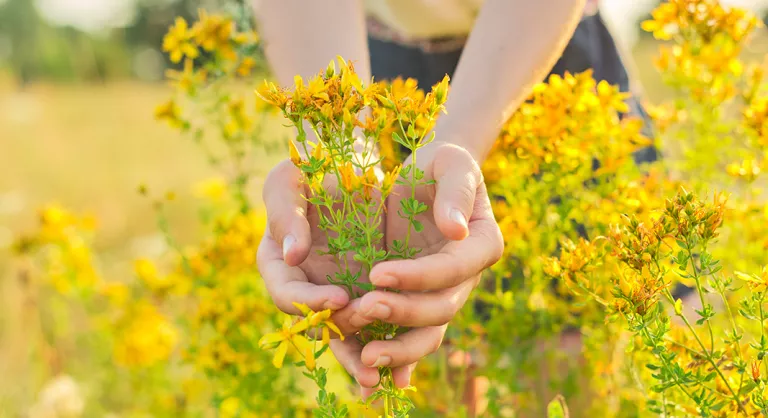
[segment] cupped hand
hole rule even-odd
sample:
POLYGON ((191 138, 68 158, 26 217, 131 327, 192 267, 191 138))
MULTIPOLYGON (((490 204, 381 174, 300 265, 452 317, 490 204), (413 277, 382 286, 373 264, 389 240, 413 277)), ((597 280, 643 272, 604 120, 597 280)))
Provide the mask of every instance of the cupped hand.
MULTIPOLYGON (((481 272, 500 259, 503 251, 503 238, 493 215, 489 199, 479 166, 467 151, 455 145, 434 142, 418 150, 415 155, 416 165, 424 171, 424 181, 434 180, 435 184, 418 186, 415 197, 432 209, 416 217, 425 227, 421 233, 410 232, 409 247, 421 249, 416 258, 381 262, 372 269, 369 280, 378 287, 402 291, 398 293, 374 290, 355 300, 334 315, 335 322, 347 333, 352 333, 375 320, 412 328, 390 340, 368 342, 364 347, 353 338, 332 342, 331 347, 340 363, 353 375, 363 388, 363 395, 368 396, 379 381, 377 367, 392 366, 395 383, 400 387, 408 386, 411 373, 417 361, 437 350, 440 346, 449 322, 463 306, 480 279, 481 272)), ((385 233, 390 248, 393 240, 404 240, 410 223, 399 216, 400 200, 411 196, 410 186, 399 185, 389 197, 385 233)), ((403 165, 411 164, 412 156, 403 165)))
MULTIPOLYGON (((316 311, 327 309, 337 310, 347 305, 350 299, 346 291, 341 287, 329 284, 326 277, 331 276, 337 271, 338 267, 332 256, 318 254, 323 250, 327 250, 328 245, 325 233, 318 228, 319 216, 315 207, 306 201, 307 191, 303 181, 301 171, 288 159, 274 167, 267 177, 263 189, 263 198, 267 213, 268 227, 261 241, 257 255, 258 268, 270 295, 278 308, 287 314, 301 314, 293 303, 301 303, 316 311)), ((325 186, 329 193, 335 193, 336 186, 329 181, 325 186)))

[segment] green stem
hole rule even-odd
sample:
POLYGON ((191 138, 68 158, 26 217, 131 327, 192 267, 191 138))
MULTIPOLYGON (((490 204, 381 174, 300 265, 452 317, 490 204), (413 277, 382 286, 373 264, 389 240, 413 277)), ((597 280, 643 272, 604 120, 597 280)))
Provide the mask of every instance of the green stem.
MULTIPOLYGON (((708 361, 721 379, 728 390, 741 411, 744 411, 738 396, 735 392, 715 361, 712 357, 712 352, 708 351, 706 347, 685 315, 681 314, 679 316, 684 322, 704 352, 706 360, 708 361)), ((669 290, 665 289, 668 298, 674 302, 674 299, 669 290)))
MULTIPOLYGON (((691 245, 686 238, 686 248, 687 252, 694 274, 694 279, 697 291, 700 301, 702 305, 702 309, 706 310, 706 303, 703 295, 704 293, 701 284, 699 273, 695 263, 691 249, 691 245)), ((714 335, 711 323, 710 318, 706 318, 706 322, 708 327, 708 331, 710 336, 710 352, 714 352, 714 335)))

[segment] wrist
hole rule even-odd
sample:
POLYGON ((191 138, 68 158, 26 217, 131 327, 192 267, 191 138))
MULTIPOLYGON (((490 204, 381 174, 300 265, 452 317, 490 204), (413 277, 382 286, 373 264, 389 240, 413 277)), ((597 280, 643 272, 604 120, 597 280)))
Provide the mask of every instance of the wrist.
POLYGON ((498 129, 492 128, 484 128, 479 124, 474 124, 470 126, 443 119, 444 123, 438 122, 435 127, 435 141, 453 144, 461 147, 468 151, 478 164, 482 166, 498 135, 498 129))

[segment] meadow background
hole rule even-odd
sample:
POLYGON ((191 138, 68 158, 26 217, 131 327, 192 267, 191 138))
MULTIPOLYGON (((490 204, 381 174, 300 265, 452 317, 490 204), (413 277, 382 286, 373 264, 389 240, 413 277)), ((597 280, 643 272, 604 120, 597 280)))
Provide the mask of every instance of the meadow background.
MULTIPOLYGON (((239 2, 178 0, 0 0, 0 418, 6 404, 31 402, 35 395, 37 365, 26 362, 31 345, 27 331, 34 319, 23 315, 31 301, 19 296, 22 283, 7 251, 15 235, 33 227, 38 206, 55 201, 77 212, 93 213, 100 223, 95 249, 108 257, 104 273, 131 269, 130 260, 162 253, 165 243, 156 226, 156 218, 147 199, 136 191, 141 183, 160 193, 173 190, 178 198, 168 207, 174 234, 181 242, 194 240, 198 234, 196 202, 190 186, 212 174, 201 152, 191 141, 153 119, 153 108, 168 97, 171 89, 162 81, 165 69, 171 66, 160 50, 162 37, 175 16, 194 17, 199 6, 214 11, 239 2)), ((656 51, 656 42, 638 26, 657 1, 605 0, 602 7, 610 26, 614 29, 622 49, 632 56, 635 73, 648 101, 659 102, 667 96, 657 72, 653 70, 651 57, 656 51)), ((723 1, 747 8, 768 19, 768 1, 723 1)), ((768 50, 768 36, 762 28, 747 53, 762 57, 768 50)), ((265 175, 274 161, 265 158, 262 171, 265 175)), ((283 135, 278 121, 274 121, 274 135, 283 135)), ((250 191, 258 197, 259 178, 250 191)))

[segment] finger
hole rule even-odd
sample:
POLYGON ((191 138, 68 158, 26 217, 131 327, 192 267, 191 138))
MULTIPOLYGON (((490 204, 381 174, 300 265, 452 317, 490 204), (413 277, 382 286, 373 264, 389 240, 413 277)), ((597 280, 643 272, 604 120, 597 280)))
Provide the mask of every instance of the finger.
POLYGON ((412 374, 417 364, 418 363, 414 363, 404 366, 398 367, 392 370, 392 374, 395 385, 399 388, 405 388, 409 386, 412 374))
POLYGON ((493 215, 484 185, 480 185, 480 199, 476 200, 476 206, 473 217, 469 224, 470 234, 466 239, 459 241, 450 241, 437 253, 414 259, 395 260, 379 263, 372 270, 370 276, 371 282, 376 286, 402 290, 420 291, 445 289, 455 286, 496 263, 501 258, 503 251, 503 238, 493 215))
POLYGON ((416 362, 439 349, 448 325, 418 328, 409 331, 389 340, 380 340, 369 342, 363 349, 361 355, 362 365, 369 367, 397 367, 409 365, 416 362))
POLYGON ((460 147, 452 145, 444 145, 437 150, 432 163, 432 177, 436 182, 436 191, 433 209, 434 216, 437 227, 446 238, 453 240, 462 240, 470 234, 468 223, 472 216, 478 187, 482 182, 482 176, 479 166, 469 152, 460 147))
POLYGON ((360 302, 356 304, 359 317, 363 320, 372 321, 377 319, 389 323, 409 327, 437 326, 447 324, 465 304, 473 289, 479 281, 480 277, 478 275, 470 280, 466 280, 455 287, 436 292, 408 292, 398 293, 379 290, 368 293, 360 298, 360 302))
POLYGON ((375 388, 361 387, 361 396, 364 401, 368 399, 372 394, 376 392, 377 389, 375 388))
POLYGON ((353 338, 342 340, 331 340, 330 347, 335 357, 344 368, 358 383, 362 388, 372 388, 378 385, 379 381, 379 373, 377 368, 364 365, 361 360, 361 353, 363 348, 357 340, 353 338))
POLYGON ((296 266, 302 263, 310 253, 311 235, 310 226, 306 216, 307 208, 307 202, 303 196, 304 188, 301 177, 301 172, 288 160, 284 160, 272 169, 265 180, 262 194, 267 213, 268 227, 274 239, 280 245, 282 257, 289 266, 296 266))
POLYGON ((332 318, 331 318, 345 337, 354 335, 364 327, 374 322, 377 319, 364 314, 364 313, 360 308, 361 299, 359 298, 352 301, 341 309, 333 313, 332 318))
POLYGON ((317 285, 309 282, 306 275, 301 268, 287 265, 283 259, 280 246, 272 237, 269 229, 263 236, 257 255, 257 261, 259 272, 264 281, 267 290, 276 306, 284 312, 291 314, 300 314, 299 310, 293 305, 294 302, 304 304, 314 311, 329 309, 335 310, 340 309, 349 302, 349 298, 345 290, 335 285, 317 285))

